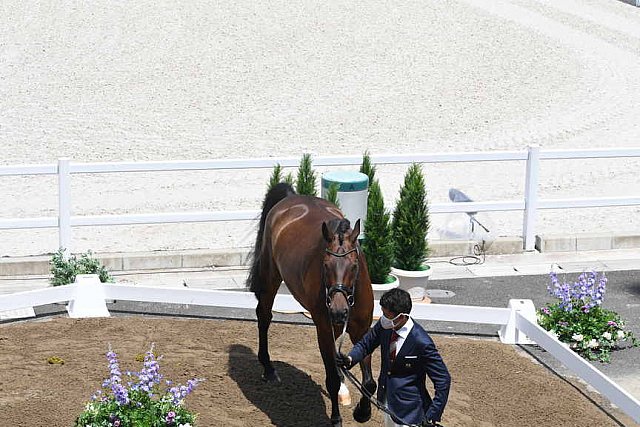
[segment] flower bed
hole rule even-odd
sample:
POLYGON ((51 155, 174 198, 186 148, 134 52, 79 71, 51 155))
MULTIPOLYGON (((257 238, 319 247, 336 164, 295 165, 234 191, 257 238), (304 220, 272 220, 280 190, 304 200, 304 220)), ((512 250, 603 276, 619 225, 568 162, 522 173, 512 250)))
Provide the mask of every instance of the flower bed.
POLYGON ((555 273, 550 273, 550 283, 547 287, 549 293, 559 301, 538 310, 538 324, 553 334, 561 341, 566 343, 575 351, 588 360, 597 360, 601 362, 609 362, 612 350, 620 347, 621 342, 625 341, 634 346, 638 346, 639 342, 630 331, 625 330, 624 322, 616 312, 603 308, 602 304, 606 290, 607 279, 603 272, 600 276, 595 272, 581 273, 576 282, 572 283, 561 283, 555 273))
POLYGON ((139 372, 125 372, 129 380, 125 386, 116 353, 110 349, 106 354, 109 364, 110 376, 102 383, 102 389, 97 391, 75 422, 75 427, 132 427, 137 426, 160 427, 195 427, 195 415, 188 411, 183 405, 184 400, 203 379, 194 379, 187 381, 187 385, 179 385, 173 386, 170 381, 164 381, 167 387, 163 393, 159 389, 164 377, 160 372, 159 359, 154 354, 152 345, 150 349, 143 357, 143 369, 139 372))

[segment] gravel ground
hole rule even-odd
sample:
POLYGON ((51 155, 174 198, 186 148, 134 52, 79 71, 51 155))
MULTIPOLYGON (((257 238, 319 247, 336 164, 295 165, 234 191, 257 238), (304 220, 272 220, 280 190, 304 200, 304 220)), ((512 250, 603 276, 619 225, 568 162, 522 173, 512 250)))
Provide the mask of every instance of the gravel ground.
MULTIPOLYGON (((110 4, 44 1, 31 8, 16 0, 6 0, 0 8, 0 143, 4 149, 0 164, 49 163, 66 156, 78 162, 234 158, 278 156, 360 154, 368 149, 372 154, 526 149, 530 143, 553 149, 638 146, 640 134, 640 9, 618 1, 577 0, 573 1, 521 0, 486 2, 475 0, 358 4, 271 1, 259 4, 230 1, 211 2, 126 1, 110 4)), ((246 172, 240 177, 237 171, 76 176, 73 180, 73 211, 76 215, 207 210, 259 209, 269 170, 246 172)), ((234 247, 251 245, 254 223, 95 227, 74 229, 74 250, 119 251, 234 247)), ((639 160, 544 161, 539 197, 630 196, 640 188, 639 160)), ((428 165, 425 169, 432 203, 446 202, 449 187, 459 187, 477 201, 516 199, 523 194, 524 170, 521 162, 500 164, 428 165)), ((540 212, 538 233, 639 232, 638 207, 540 212)), ((57 203, 55 179, 48 177, 3 177, 0 182, 0 218, 54 216, 57 203)), ((56 250, 56 230, 0 231, 0 255, 28 255, 56 250)), ((522 217, 520 213, 493 213, 484 217, 497 235, 521 235, 522 217)), ((378 173, 389 206, 395 201, 405 167, 383 166, 378 173)), ((434 215, 434 231, 454 221, 449 215, 434 215)))

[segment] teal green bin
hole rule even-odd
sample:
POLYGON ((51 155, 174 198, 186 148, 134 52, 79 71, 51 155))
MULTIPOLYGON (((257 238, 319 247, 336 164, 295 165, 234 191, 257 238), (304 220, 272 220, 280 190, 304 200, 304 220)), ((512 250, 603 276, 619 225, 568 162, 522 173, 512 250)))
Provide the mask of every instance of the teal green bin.
POLYGON ((366 218, 369 180, 366 174, 354 171, 332 171, 322 174, 321 182, 321 197, 326 198, 329 189, 333 183, 338 185, 337 199, 340 205, 340 209, 353 226, 359 218, 361 221, 361 231, 360 238, 364 237, 364 222, 366 218))

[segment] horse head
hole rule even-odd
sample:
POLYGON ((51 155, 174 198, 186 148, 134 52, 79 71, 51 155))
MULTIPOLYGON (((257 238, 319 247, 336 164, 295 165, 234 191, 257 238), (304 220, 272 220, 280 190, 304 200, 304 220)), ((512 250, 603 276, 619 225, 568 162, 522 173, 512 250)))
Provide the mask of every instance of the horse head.
POLYGON ((325 288, 326 303, 332 323, 337 324, 343 324, 347 321, 351 307, 355 302, 355 291, 359 274, 359 250, 357 239, 360 232, 360 220, 356 221, 354 228, 350 229, 349 220, 341 219, 329 223, 323 222, 322 227, 323 236, 327 244, 323 257, 322 274, 323 284, 325 288))

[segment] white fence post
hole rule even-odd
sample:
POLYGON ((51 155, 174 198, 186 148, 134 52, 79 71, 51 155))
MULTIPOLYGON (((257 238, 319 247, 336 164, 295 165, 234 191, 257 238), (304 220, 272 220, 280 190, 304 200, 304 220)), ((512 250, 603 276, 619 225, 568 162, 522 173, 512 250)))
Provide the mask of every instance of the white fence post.
POLYGON ((537 195, 540 161, 540 146, 528 146, 528 154, 526 166, 525 189, 525 206, 523 218, 523 229, 524 251, 533 251, 535 248, 535 232, 537 213, 538 199, 537 195))
POLYGON ((70 171, 70 158, 62 158, 58 160, 58 186, 59 212, 58 217, 59 239, 59 247, 65 249, 64 255, 65 259, 72 251, 71 244, 72 233, 71 226, 71 187, 70 182, 71 178, 70 171))
POLYGON ((75 281, 73 296, 67 307, 67 312, 71 318, 104 317, 111 317, 106 305, 105 298, 105 289, 97 274, 77 274, 75 281))

